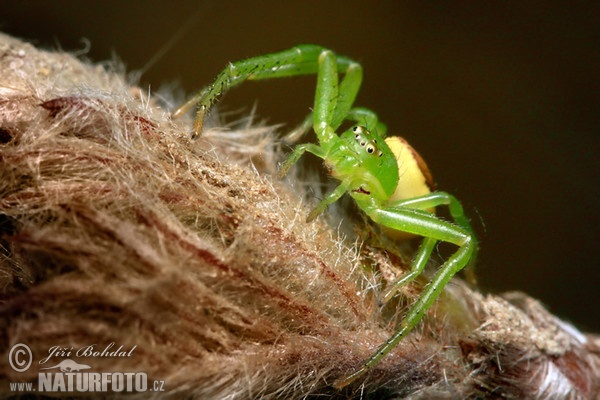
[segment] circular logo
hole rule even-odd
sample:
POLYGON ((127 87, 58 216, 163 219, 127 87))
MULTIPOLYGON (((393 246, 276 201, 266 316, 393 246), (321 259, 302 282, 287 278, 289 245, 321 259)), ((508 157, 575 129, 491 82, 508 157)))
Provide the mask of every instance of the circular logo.
POLYGON ((11 349, 8 356, 10 365, 15 371, 19 372, 23 372, 27 370, 31 366, 33 359, 32 353, 29 347, 23 343, 19 343, 14 345, 11 349))

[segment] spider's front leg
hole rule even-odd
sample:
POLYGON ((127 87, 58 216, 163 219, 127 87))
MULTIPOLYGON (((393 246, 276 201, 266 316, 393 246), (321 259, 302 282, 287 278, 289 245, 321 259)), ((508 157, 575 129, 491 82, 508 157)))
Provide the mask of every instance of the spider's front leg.
MULTIPOLYGON (((322 68, 321 57, 324 53, 331 55, 336 60, 335 81, 337 85, 337 74, 341 73, 352 77, 352 79, 344 79, 340 88, 340 97, 335 100, 341 110, 350 108, 356 96, 362 80, 362 69, 359 64, 346 57, 337 55, 321 46, 313 45, 300 45, 287 50, 251 58, 231 63, 220 73, 212 84, 205 88, 172 113, 174 119, 186 113, 193 106, 198 105, 198 110, 193 129, 195 135, 201 134, 205 115, 218 98, 231 88, 247 80, 257 80, 315 74, 322 68)), ((339 126, 346 115, 335 114, 335 120, 339 119, 339 126)), ((335 125, 334 120, 329 121, 335 125)))
MULTIPOLYGON (((447 242, 458 246, 458 250, 443 264, 407 314, 400 323, 400 328, 369 357, 357 371, 334 382, 335 387, 342 388, 351 383, 371 369, 401 341, 421 320, 426 312, 440 295, 443 289, 453 276, 467 265, 475 258, 477 251, 477 241, 466 218, 462 212, 462 207, 454 197, 442 192, 435 192, 429 195, 418 198, 401 201, 392 206, 379 208, 366 204, 361 207, 376 222, 387 227, 422 236, 424 240, 417 254, 411 271, 406 278, 400 280, 400 284, 404 284, 416 277, 424 268, 435 245, 439 241, 447 242), (457 225, 438 218, 433 214, 425 210, 443 204, 448 205, 457 225)), ((387 293, 394 294, 399 284, 392 284, 392 291, 387 293)))

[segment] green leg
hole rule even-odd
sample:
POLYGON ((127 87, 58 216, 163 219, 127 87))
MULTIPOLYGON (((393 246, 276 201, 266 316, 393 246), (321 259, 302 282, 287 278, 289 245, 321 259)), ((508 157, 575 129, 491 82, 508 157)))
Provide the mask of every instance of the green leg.
MULTIPOLYGON (((468 264, 476 250, 476 243, 469 231, 461 227, 439 219, 430 213, 415 209, 394 207, 390 208, 379 208, 369 205, 365 205, 364 209, 375 222, 391 228, 423 236, 429 240, 419 254, 425 258, 433 241, 442 240, 456 245, 460 247, 440 268, 438 272, 402 321, 399 329, 390 339, 380 346, 374 354, 366 360, 362 367, 352 374, 335 381, 334 386, 338 388, 342 388, 361 376, 373 367, 401 341, 420 321, 426 312, 439 296, 445 286, 454 275, 468 264)), ((424 264, 427 260, 418 260, 416 261, 424 264)))
POLYGON ((333 144, 333 137, 338 135, 334 132, 348 116, 359 89, 362 79, 362 67, 357 63, 353 63, 345 67, 345 75, 341 83, 338 82, 338 59, 333 52, 326 50, 321 53, 319 57, 319 67, 317 75, 317 85, 316 89, 313 116, 313 127, 321 145, 326 147, 333 144))
POLYGON ((309 143, 296 146, 293 151, 287 159, 283 163, 279 170, 278 174, 278 178, 281 179, 288 173, 290 168, 297 162, 306 151, 315 155, 318 157, 323 158, 325 157, 325 152, 319 146, 309 143))
POLYGON ((335 130, 330 123, 333 119, 336 106, 336 101, 338 97, 338 78, 337 65, 334 54, 329 51, 324 51, 319 58, 319 66, 313 111, 313 127, 319 141, 322 146, 326 143, 331 143, 334 136, 336 136, 335 130))
POLYGON ((373 221, 379 224, 390 228, 424 237, 428 237, 460 246, 467 242, 472 241, 472 235, 470 231, 463 227, 441 219, 428 211, 396 205, 383 208, 378 208, 370 204, 361 205, 361 208, 370 216, 373 221))
POLYGON ((343 121, 347 119, 355 100, 361 85, 363 76, 362 66, 357 63, 352 63, 346 68, 344 76, 339 86, 338 95, 336 102, 336 109, 330 124, 336 131, 343 121))
POLYGON ((193 104, 198 104, 199 108, 194 127, 195 133, 200 135, 205 113, 217 100, 223 94, 231 88, 247 80, 258 80, 312 74, 316 74, 320 67, 319 63, 320 55, 324 52, 331 53, 335 59, 337 65, 336 72, 345 74, 349 72, 354 77, 343 86, 344 93, 350 94, 341 102, 351 104, 354 100, 353 92, 357 92, 360 81, 356 82, 357 68, 362 78, 362 70, 359 64, 346 57, 335 55, 321 46, 311 45, 300 45, 287 50, 230 63, 217 77, 213 83, 191 99, 173 113, 174 118, 188 111, 193 104))
POLYGON ((438 240, 426 237, 423 240, 416 255, 411 267, 411 271, 400 278, 391 284, 382 298, 382 302, 385 304, 395 295, 399 288, 410 282, 422 273, 428 262, 431 254, 438 240))
POLYGON ((451 215, 454 221, 461 227, 470 233, 474 249, 473 254, 465 270, 466 277, 469 282, 474 285, 476 284, 476 278, 474 270, 474 266, 476 261, 478 249, 478 243, 473 230, 468 219, 465 215, 461 204, 454 196, 444 192, 433 192, 427 195, 395 202, 393 206, 407 207, 416 209, 427 210, 442 205, 448 206, 451 215))
MULTIPOLYGON (((282 165, 277 176, 282 179, 287 173, 293 164, 295 164, 305 152, 311 153, 321 158, 325 158, 326 154, 322 148, 314 144, 308 143, 296 146, 294 150, 282 165)), ((311 222, 331 204, 338 200, 342 196, 345 194, 349 186, 347 183, 342 182, 337 188, 320 201, 314 209, 308 215, 306 222, 311 222)))
MULTIPOLYGON (((466 267, 467 276, 468 280, 474 283, 475 279, 473 268, 471 268, 475 263, 476 254, 478 245, 469 222, 464 214, 463 209, 459 201, 453 196, 444 192, 434 192, 423 196, 394 202, 390 207, 403 207, 412 208, 420 210, 428 210, 441 205, 448 205, 451 216, 458 225, 471 234, 471 240, 474 250, 469 262, 466 267)), ((401 287, 416 278, 422 272, 437 241, 429 242, 433 239, 425 237, 417 253, 410 272, 392 284, 383 297, 384 302, 389 301, 397 291, 401 287)))
MULTIPOLYGON (((288 172, 292 165, 296 163, 305 152, 309 152, 321 158, 325 158, 326 154, 322 148, 314 144, 308 143, 296 146, 291 154, 283 163, 278 173, 278 178, 283 178, 288 172)), ((328 206, 336 201, 344 195, 348 189, 349 185, 343 182, 340 185, 320 201, 317 205, 309 214, 305 222, 311 222, 328 207, 328 206)))
POLYGON ((320 214, 331 204, 335 202, 345 194, 349 187, 349 185, 343 182, 339 186, 330 193, 323 198, 317 205, 309 214, 305 222, 310 222, 314 220, 320 214))
POLYGON ((379 347, 373 355, 371 355, 359 369, 353 373, 334 382, 334 386, 339 389, 348 385, 368 371, 374 366, 386 355, 395 348, 400 341, 419 323, 425 313, 439 296, 445 286, 455 274, 463 268, 470 258, 474 250, 472 244, 467 242, 452 256, 446 262, 437 273, 408 313, 401 323, 400 328, 394 335, 379 347))
POLYGON ((472 233, 473 231, 469 221, 465 215, 461 204, 454 196, 445 192, 436 191, 423 196, 421 196, 409 199, 400 200, 389 205, 392 206, 396 206, 427 210, 442 205, 448 206, 451 216, 458 225, 472 233))
POLYGON ((305 118, 302 123, 301 123, 284 137, 282 141, 286 144, 290 145, 297 142, 300 138, 306 134, 313 126, 313 114, 311 111, 305 118))

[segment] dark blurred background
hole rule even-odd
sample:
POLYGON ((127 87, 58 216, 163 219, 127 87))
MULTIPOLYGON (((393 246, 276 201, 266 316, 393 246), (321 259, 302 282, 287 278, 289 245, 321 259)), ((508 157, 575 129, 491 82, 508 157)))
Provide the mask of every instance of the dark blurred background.
MULTIPOLYGON (((92 43, 86 57, 96 62, 111 59, 116 53, 130 71, 145 69, 150 61, 161 55, 141 76, 141 85, 156 90, 163 84, 178 83, 188 94, 210 82, 227 62, 287 48, 300 43, 318 43, 362 62, 366 76, 356 104, 376 110, 392 132, 406 136, 427 161, 439 186, 462 200, 478 231, 482 246, 477 272, 483 291, 521 290, 541 300, 554 312, 587 331, 600 331, 600 242, 600 187, 598 178, 600 146, 600 10, 597 4, 584 6, 577 2, 451 2, 391 1, 175 1, 0 1, 0 30, 44 47, 75 52, 84 48, 83 37, 92 43)), ((258 104, 258 114, 273 123, 285 122, 291 127, 304 117, 313 100, 314 77, 247 84, 228 94, 221 107, 233 110, 258 104)))

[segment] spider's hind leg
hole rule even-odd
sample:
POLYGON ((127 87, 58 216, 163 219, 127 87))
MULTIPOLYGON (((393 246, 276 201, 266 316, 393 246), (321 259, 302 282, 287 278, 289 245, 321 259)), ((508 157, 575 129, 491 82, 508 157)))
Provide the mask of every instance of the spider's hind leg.
POLYGON ((397 331, 370 356, 357 371, 351 374, 341 378, 334 382, 334 387, 341 388, 349 384, 363 375, 379 362, 382 358, 395 348, 421 320, 427 311, 440 295, 446 285, 454 275, 466 266, 475 255, 477 250, 477 242, 470 230, 463 227, 461 223, 467 221, 463 214, 461 218, 462 208, 456 200, 452 202, 453 197, 445 194, 438 196, 431 194, 419 198, 400 201, 389 207, 381 207, 365 205, 362 207, 375 222, 390 228, 422 236, 425 238, 417 257, 417 264, 409 274, 413 280, 418 271, 424 267, 436 241, 444 241, 458 246, 456 252, 449 257, 441 267, 402 320, 397 331), (457 224, 447 222, 420 208, 428 209, 444 203, 448 199, 451 203, 451 214, 457 220, 457 224))
POLYGON ((390 301, 400 288, 412 281, 422 273, 426 266, 433 250, 438 241, 436 239, 425 237, 419 247, 411 266, 411 270, 395 281, 388 285, 384 294, 380 301, 384 304, 390 301))
POLYGON ((422 210, 428 210, 439 206, 446 205, 455 224, 469 234, 473 249, 473 253, 470 258, 468 263, 465 267, 465 275, 468 282, 475 287, 476 283, 476 278, 474 270, 479 246, 476 237, 469 221, 464 212, 462 205, 453 195, 440 191, 435 191, 423 196, 410 199, 401 200, 394 204, 394 205, 422 210))

